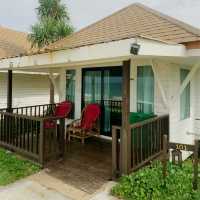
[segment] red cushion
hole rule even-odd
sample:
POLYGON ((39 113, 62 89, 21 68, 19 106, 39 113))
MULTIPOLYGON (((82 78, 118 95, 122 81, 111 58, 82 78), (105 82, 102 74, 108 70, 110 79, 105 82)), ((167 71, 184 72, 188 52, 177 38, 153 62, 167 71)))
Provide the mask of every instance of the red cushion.
POLYGON ((93 124, 97 121, 100 116, 101 112, 100 105, 96 104, 90 104, 86 106, 84 110, 81 122, 81 128, 85 129, 86 130, 90 130, 93 126, 93 124))
POLYGON ((44 123, 44 128, 47 129, 56 128, 56 121, 50 120, 46 120, 44 123))
MULTIPOLYGON (((60 117, 67 118, 70 113, 72 109, 72 103, 68 101, 65 101, 60 103, 56 106, 55 111, 53 116, 56 117, 60 117)), ((44 128, 56 128, 56 120, 46 120, 44 123, 44 128)))
POLYGON ((72 109, 72 103, 68 101, 65 101, 60 103, 56 106, 54 116, 59 117, 67 117, 71 111, 72 109))

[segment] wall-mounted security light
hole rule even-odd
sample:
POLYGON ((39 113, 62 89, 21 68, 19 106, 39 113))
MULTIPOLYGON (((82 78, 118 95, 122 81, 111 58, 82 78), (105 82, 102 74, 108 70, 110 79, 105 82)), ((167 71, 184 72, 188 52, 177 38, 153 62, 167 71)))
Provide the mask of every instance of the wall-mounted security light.
POLYGON ((136 43, 133 43, 131 44, 130 53, 134 55, 138 55, 140 49, 140 45, 139 44, 135 42, 136 43))

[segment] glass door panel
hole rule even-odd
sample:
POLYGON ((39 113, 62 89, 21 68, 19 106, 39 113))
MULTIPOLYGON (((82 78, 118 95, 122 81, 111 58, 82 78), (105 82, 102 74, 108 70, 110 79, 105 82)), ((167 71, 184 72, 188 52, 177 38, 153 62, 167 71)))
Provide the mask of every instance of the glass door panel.
POLYGON ((122 90, 122 76, 121 69, 119 68, 117 68, 112 70, 113 69, 105 70, 104 73, 104 78, 103 76, 104 84, 104 90, 103 94, 104 106, 104 131, 108 133, 112 132, 111 131, 111 126, 114 125, 120 125, 121 121, 121 110, 122 90))
POLYGON ((112 68, 106 68, 88 69, 84 69, 83 72, 83 106, 84 106, 89 103, 97 103, 101 105, 102 114, 101 117, 101 133, 105 135, 111 136, 111 126, 114 125, 120 125, 121 117, 121 111, 122 89, 122 72, 121 67, 114 67, 112 68))

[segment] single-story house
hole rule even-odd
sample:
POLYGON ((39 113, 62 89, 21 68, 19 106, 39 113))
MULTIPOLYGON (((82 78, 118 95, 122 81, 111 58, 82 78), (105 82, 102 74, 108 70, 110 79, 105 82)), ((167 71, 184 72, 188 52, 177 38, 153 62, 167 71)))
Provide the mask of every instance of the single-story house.
MULTIPOLYGON (((199 132, 200 125, 198 120, 200 116, 200 86, 200 30, 182 22, 143 5, 137 3, 129 6, 65 38, 54 43, 39 53, 31 53, 25 52, 22 56, 8 57, 0 60, 0 69, 15 72, 19 71, 37 73, 48 73, 55 88, 59 95, 59 102, 68 99, 73 101, 75 109, 75 118, 79 118, 84 105, 91 102, 96 102, 101 104, 103 109, 101 128, 102 134, 110 138, 113 124, 121 127, 121 169, 123 173, 129 172, 129 165, 133 165, 136 154, 129 149, 134 147, 135 143, 130 146, 130 127, 137 128, 130 126, 128 117, 130 113, 143 113, 152 114, 158 116, 169 116, 169 122, 165 121, 169 127, 169 141, 174 143, 193 144, 196 136, 199 132), (130 154, 134 157, 130 163, 129 158, 130 154), (121 119, 116 113, 122 113, 121 119), (55 77, 59 77, 56 82, 55 77)), ((157 123, 158 127, 163 127, 162 134, 167 134, 167 126, 157 123)), ((152 125, 148 130, 156 128, 152 125)))
MULTIPOLYGON (((18 72, 13 75, 13 107, 25 106, 37 104, 42 104, 49 103, 49 79, 47 74, 37 73, 37 74, 21 72, 18 72)), ((12 30, 4 27, 0 27, 0 60, 6 57, 10 57, 23 54, 31 49, 31 45, 27 39, 27 34, 22 32, 12 30)), ((0 108, 5 108, 7 104, 7 72, 3 71, 0 71, 0 108)))

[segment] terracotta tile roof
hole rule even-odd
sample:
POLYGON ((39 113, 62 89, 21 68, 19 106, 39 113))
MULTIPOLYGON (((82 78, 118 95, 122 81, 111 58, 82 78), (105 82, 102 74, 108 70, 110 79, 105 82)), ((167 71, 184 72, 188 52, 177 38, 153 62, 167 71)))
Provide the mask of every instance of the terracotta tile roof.
POLYGON ((156 39, 168 42, 181 43, 200 40, 200 30, 180 21, 165 15, 141 4, 137 3, 129 6, 99 21, 65 38, 54 43, 47 48, 50 49, 74 48, 89 45, 107 42, 120 40, 130 38, 137 36, 142 36, 156 39))
POLYGON ((0 59, 8 57, 13 57, 23 55, 23 54, 27 54, 31 47, 31 45, 27 40, 27 34, 25 33, 13 30, 0 26, 0 59))

